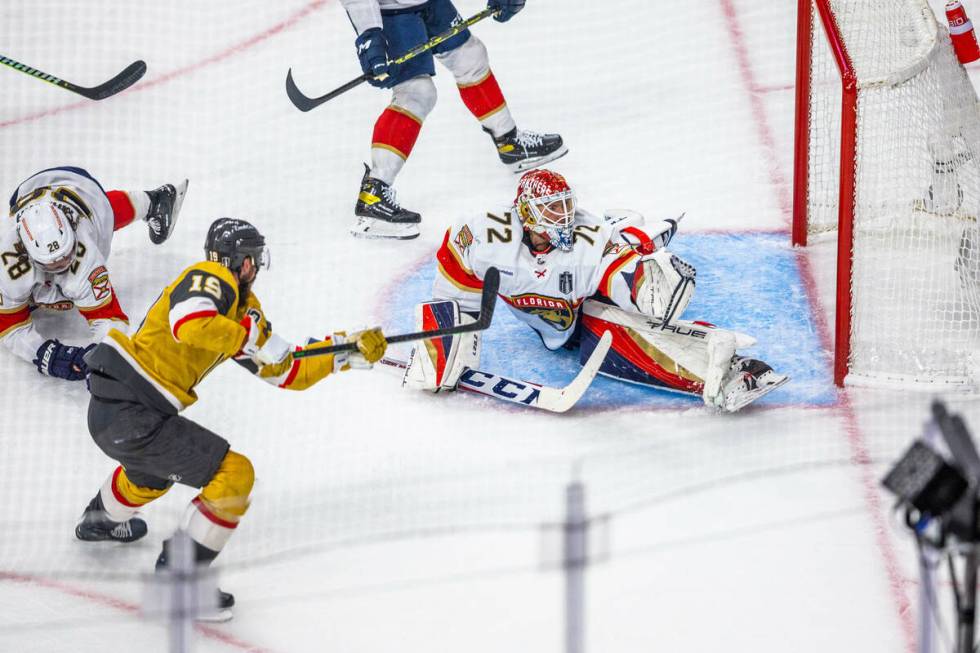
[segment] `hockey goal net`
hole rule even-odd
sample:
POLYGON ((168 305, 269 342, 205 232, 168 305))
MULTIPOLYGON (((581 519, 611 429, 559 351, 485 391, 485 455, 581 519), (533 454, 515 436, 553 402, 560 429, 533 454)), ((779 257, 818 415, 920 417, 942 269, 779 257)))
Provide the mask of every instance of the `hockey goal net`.
POLYGON ((835 345, 835 383, 976 389, 973 368, 980 335, 980 258, 977 219, 980 183, 977 155, 980 136, 976 94, 965 70, 955 56, 948 32, 925 0, 800 0, 798 18, 797 83, 793 243, 837 238, 835 345))

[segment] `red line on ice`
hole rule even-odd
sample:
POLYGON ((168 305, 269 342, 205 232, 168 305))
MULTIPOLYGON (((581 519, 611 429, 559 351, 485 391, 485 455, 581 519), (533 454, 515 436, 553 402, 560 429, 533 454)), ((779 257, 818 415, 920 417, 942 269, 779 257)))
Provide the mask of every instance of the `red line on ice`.
MULTIPOLYGON (((841 393, 836 409, 840 412, 851 451, 852 460, 858 468, 865 502, 872 519, 876 542, 887 572, 892 598, 896 605, 907 652, 914 653, 917 649, 914 618, 911 603, 905 590, 904 576, 884 518, 876 481, 869 464, 870 458, 855 410, 846 391, 841 393)), ((792 210, 789 185, 780 165, 776 144, 763 101, 764 89, 758 84, 751 62, 734 0, 719 0, 734 50, 742 82, 749 97, 758 135, 767 159, 770 181, 787 224, 791 224, 792 210)), ((830 338, 808 256, 805 251, 799 251, 800 271, 811 307, 811 313, 817 318, 820 336, 825 348, 830 352, 830 338)))
MULTIPOLYGON (((5 581, 33 585, 60 592, 66 595, 94 603, 136 616, 139 612, 138 605, 87 589, 73 586, 63 582, 38 576, 6 571, 0 571, 0 582, 5 581)), ((248 653, 272 653, 269 649, 244 642, 225 632, 213 627, 199 624, 194 627, 198 634, 248 653)))
MULTIPOLYGON (((158 86, 192 73, 213 64, 221 62, 245 51, 294 26, 312 13, 322 8, 330 0, 313 0, 283 21, 272 26, 230 47, 200 61, 169 72, 145 82, 138 83, 133 87, 122 93, 126 94, 138 92, 158 86)), ((0 129, 39 120, 44 118, 80 108, 90 107, 93 103, 89 99, 71 104, 52 108, 0 122, 0 129)))

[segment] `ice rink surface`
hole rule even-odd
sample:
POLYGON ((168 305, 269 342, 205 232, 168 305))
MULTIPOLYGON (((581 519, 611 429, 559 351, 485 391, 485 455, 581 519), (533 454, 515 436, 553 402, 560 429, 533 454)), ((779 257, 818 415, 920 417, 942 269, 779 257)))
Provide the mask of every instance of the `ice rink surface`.
MULTIPOLYGON (((581 480, 600 535, 586 580, 586 650, 622 653, 657 651, 914 651, 917 575, 911 539, 893 517, 877 480, 922 428, 930 395, 835 389, 830 381, 833 261, 829 245, 798 252, 789 247, 796 3, 753 0, 529 1, 526 10, 505 25, 487 21, 476 27, 519 127, 562 133, 571 152, 556 164, 591 211, 627 206, 654 218, 687 214, 674 248, 699 266, 699 291, 686 316, 744 330, 760 339, 755 353, 794 377, 790 384, 740 415, 718 415, 697 402, 599 380, 579 408, 560 416, 512 408, 480 397, 412 394, 383 371, 345 373, 299 395, 268 387, 228 364, 207 377, 187 415, 223 435, 256 464, 258 480, 251 510, 219 560, 223 586, 239 599, 232 623, 198 627, 197 652, 562 651, 562 582, 553 551, 567 483, 581 480)), ((426 297, 433 253, 452 218, 511 199, 517 179, 499 164, 492 146, 461 102, 445 69, 434 78, 441 96, 396 187, 402 204, 424 215, 420 239, 399 243, 357 241, 346 235, 374 121, 389 95, 364 85, 306 115, 289 105, 283 86, 287 68, 307 95, 322 94, 359 74, 349 24, 337 0, 238 0, 153 2, 10 0, 0 7, 2 53, 82 85, 98 84, 137 58, 149 63, 146 79, 123 95, 95 104, 6 69, 0 71, 0 176, 5 193, 37 169, 66 164, 85 166, 108 188, 142 189, 188 176, 191 186, 174 236, 160 248, 150 245, 142 224, 117 232, 109 265, 113 283, 133 323, 181 268, 199 259, 206 226, 220 215, 250 219, 265 233, 274 261, 254 287, 277 332, 295 342, 368 323, 405 329, 413 303, 426 297)), ((194 491, 179 487, 146 510, 150 535, 132 546, 83 545, 72 537, 75 520, 112 467, 87 434, 85 387, 44 378, 5 351, 0 357, 0 651, 100 652, 112 647, 167 651, 164 628, 138 617, 142 580, 194 491)), ((550 355, 509 319, 503 306, 485 344, 485 366, 556 384, 576 372, 573 355, 550 355)), ((78 315, 40 315, 43 331, 80 343, 86 334, 78 315)), ((970 425, 980 425, 980 403, 953 398, 970 425)), ((481 10, 480 1, 459 0, 464 17, 481 10)))

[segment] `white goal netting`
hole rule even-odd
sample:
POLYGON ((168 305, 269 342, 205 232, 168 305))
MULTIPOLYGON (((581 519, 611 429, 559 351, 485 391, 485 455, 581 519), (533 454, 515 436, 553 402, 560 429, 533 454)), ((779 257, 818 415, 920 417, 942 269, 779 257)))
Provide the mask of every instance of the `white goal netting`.
POLYGON ((940 26, 925 0, 892 0, 871 3, 855 0, 838 0, 828 3, 857 77, 856 152, 853 161, 841 163, 841 77, 814 2, 812 8, 808 215, 808 232, 815 235, 837 230, 840 170, 854 174, 853 261, 850 304, 838 302, 837 311, 851 311, 849 382, 973 385, 974 348, 980 319, 976 280, 980 257, 977 250, 977 211, 980 200, 980 129, 976 94, 966 73, 955 57, 946 27, 940 26))

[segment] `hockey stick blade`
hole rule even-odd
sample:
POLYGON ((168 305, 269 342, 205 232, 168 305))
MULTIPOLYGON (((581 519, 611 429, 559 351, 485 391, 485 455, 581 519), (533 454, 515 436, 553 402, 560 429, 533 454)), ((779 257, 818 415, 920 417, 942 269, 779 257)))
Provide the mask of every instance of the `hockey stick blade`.
POLYGON ((75 85, 65 81, 63 87, 87 98, 98 101, 119 93, 127 89, 141 79, 148 69, 145 61, 140 60, 133 63, 113 78, 95 87, 88 88, 75 85))
MULTIPOLYGON (((605 332, 590 356, 574 379, 564 387, 552 387, 532 382, 512 379, 490 372, 468 368, 462 374, 457 385, 458 389, 512 403, 557 413, 567 412, 580 400, 593 381, 611 345, 612 336, 609 332, 605 332)), ((379 361, 382 365, 403 370, 407 369, 407 363, 392 358, 384 358, 379 361)))
MULTIPOLYGON (((499 271, 495 268, 489 267, 484 275, 479 317, 472 323, 440 329, 415 332, 386 337, 388 344, 414 341, 485 330, 489 327, 492 321, 500 278, 499 271)), ((357 346, 355 341, 341 344, 296 351, 292 353, 294 359, 330 354, 342 351, 357 351, 357 346)))
POLYGON ((82 87, 26 65, 4 56, 0 54, 0 63, 38 79, 96 101, 105 99, 122 91, 133 85, 145 74, 148 66, 141 60, 132 63, 121 72, 111 79, 95 87, 82 87))
POLYGON ((311 110, 368 80, 366 73, 324 95, 316 98, 310 98, 305 95, 299 90, 294 81, 291 72, 290 68, 287 73, 286 84, 286 89, 287 95, 295 107, 301 111, 306 112, 311 110))
POLYGON ((566 386, 558 388, 527 382, 518 382, 499 376, 476 370, 467 370, 460 378, 458 388, 470 392, 557 413, 567 412, 578 402, 590 386, 603 362, 612 342, 612 335, 608 331, 603 334, 592 353, 575 378, 566 386))
MULTIPOLYGON (((286 84, 287 95, 296 108, 303 112, 307 112, 361 84, 369 79, 367 72, 324 95, 313 98, 307 96, 300 91, 293 80, 290 67, 287 73, 286 84)), ((388 63, 402 64, 452 38, 476 23, 498 12, 488 7, 470 18, 455 24, 447 30, 435 36, 388 63)), ((378 80, 383 80, 386 76, 379 76, 378 80)))

